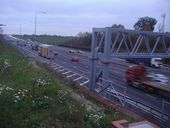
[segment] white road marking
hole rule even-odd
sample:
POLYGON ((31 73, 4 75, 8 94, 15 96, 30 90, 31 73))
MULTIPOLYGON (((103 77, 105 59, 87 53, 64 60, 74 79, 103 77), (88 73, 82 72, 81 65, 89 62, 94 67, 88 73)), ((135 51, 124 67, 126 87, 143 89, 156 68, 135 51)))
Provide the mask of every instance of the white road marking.
POLYGON ((154 99, 158 99, 157 98, 149 94, 144 94, 154 99))
POLYGON ((82 83, 80 83, 80 87, 81 86, 89 82, 89 78, 88 80, 82 83))
POLYGON ((65 70, 63 67, 62 69, 58 70, 58 72, 61 72, 65 70))
POLYGON ((59 66, 53 69, 57 70, 63 68, 59 66))
POLYGON ((18 47, 30 53, 35 57, 39 56, 38 55, 22 47, 18 47))
POLYGON ((65 75, 68 74, 72 71, 68 71, 61 74, 65 75))
POLYGON ((73 74, 66 77, 69 78, 78 74, 76 73, 73 74))
POLYGON ((81 76, 77 78, 72 81, 76 81, 79 80, 83 78, 83 76, 81 76))

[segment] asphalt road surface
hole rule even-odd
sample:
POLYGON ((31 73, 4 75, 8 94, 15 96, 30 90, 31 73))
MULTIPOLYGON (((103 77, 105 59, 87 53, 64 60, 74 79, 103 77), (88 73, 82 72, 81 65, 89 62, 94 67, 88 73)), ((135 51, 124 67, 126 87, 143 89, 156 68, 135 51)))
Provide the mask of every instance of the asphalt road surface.
MULTIPOLYGON (((130 64, 125 61, 124 60, 115 58, 110 66, 110 78, 113 83, 115 90, 123 94, 125 94, 124 93, 126 89, 126 97, 127 97, 134 100, 134 101, 138 101, 143 104, 150 106, 153 108, 157 110, 162 110, 164 114, 170 115, 170 99, 168 99, 159 95, 155 94, 151 94, 142 90, 129 86, 127 87, 124 81, 123 80, 125 73, 126 69, 132 64, 130 64)), ((90 53, 87 52, 83 52, 83 54, 78 54, 77 52, 73 53, 69 53, 69 49, 56 46, 55 45, 55 50, 58 54, 53 61, 53 62, 63 66, 64 67, 71 70, 72 71, 88 78, 90 77, 90 61, 89 57, 90 53), (75 55, 80 57, 80 61, 78 62, 72 62, 71 59, 75 55)), ((19 49, 18 50, 22 52, 24 54, 36 60, 41 62, 45 62, 49 63, 49 60, 46 59, 39 56, 37 51, 30 50, 32 49, 28 46, 19 47, 14 40, 14 43, 12 40, 11 44, 12 44, 19 49)), ((164 68, 158 69, 147 67, 147 71, 155 73, 166 74, 164 75, 170 76, 170 68, 164 68)), ((99 61, 98 64, 98 68, 99 70, 102 65, 99 61)), ((169 125, 170 124, 166 122, 168 127, 169 125)), ((5 37, 8 38, 10 37, 5 37)))

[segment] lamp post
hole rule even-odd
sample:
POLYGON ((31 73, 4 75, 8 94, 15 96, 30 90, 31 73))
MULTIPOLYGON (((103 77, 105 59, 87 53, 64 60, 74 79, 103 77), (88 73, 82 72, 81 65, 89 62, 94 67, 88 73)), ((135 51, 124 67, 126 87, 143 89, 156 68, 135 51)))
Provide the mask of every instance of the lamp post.
POLYGON ((20 24, 20 34, 22 37, 22 24, 20 24))
POLYGON ((40 11, 39 12, 35 12, 35 29, 34 27, 35 40, 36 42, 36 35, 37 23, 37 15, 40 14, 46 14, 46 12, 40 11))
POLYGON ((166 17, 165 13, 160 16, 163 18, 162 32, 164 33, 165 23, 165 15, 166 17))

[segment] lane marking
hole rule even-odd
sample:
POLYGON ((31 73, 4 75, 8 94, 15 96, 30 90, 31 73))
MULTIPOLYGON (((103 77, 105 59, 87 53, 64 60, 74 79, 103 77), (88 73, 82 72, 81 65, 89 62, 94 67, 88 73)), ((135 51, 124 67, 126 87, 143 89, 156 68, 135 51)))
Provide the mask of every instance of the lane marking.
POLYGON ((30 53, 35 57, 37 56, 38 58, 38 55, 22 47, 17 46, 17 47, 26 51, 30 53))
POLYGON ((63 67, 62 69, 58 70, 58 72, 61 72, 65 70, 63 67))
POLYGON ((60 67, 56 67, 53 69, 57 70, 63 68, 59 66, 60 67))
POLYGON ((66 77, 69 78, 78 74, 76 73, 73 74, 66 77))
POLYGON ((88 83, 89 82, 89 78, 88 80, 82 83, 80 83, 80 86, 84 86, 83 85, 88 83))
POLYGON ((154 98, 152 99, 157 99, 157 98, 149 94, 144 94, 147 95, 149 97, 154 98))
POLYGON ((64 74, 62 75, 68 74, 72 71, 68 71, 61 74, 64 74))
POLYGON ((79 80, 83 78, 83 76, 81 76, 77 78, 72 81, 76 81, 79 80))

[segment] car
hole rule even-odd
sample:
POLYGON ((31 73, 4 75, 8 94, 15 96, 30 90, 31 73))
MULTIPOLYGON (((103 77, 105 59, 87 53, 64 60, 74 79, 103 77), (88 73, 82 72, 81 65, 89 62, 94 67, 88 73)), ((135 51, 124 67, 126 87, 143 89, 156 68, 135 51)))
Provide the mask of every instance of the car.
POLYGON ((84 53, 80 50, 78 50, 77 53, 82 54, 84 53))
POLYGON ((151 74, 147 76, 149 77, 151 81, 153 81, 163 84, 169 84, 169 78, 166 76, 162 74, 151 74))
POLYGON ((73 56, 71 60, 71 61, 75 62, 79 62, 80 60, 81 59, 77 56, 73 56))
POLYGON ((75 53, 75 51, 73 50, 69 50, 69 53, 75 53))
POLYGON ((55 50, 54 55, 55 56, 59 55, 58 54, 55 50))

